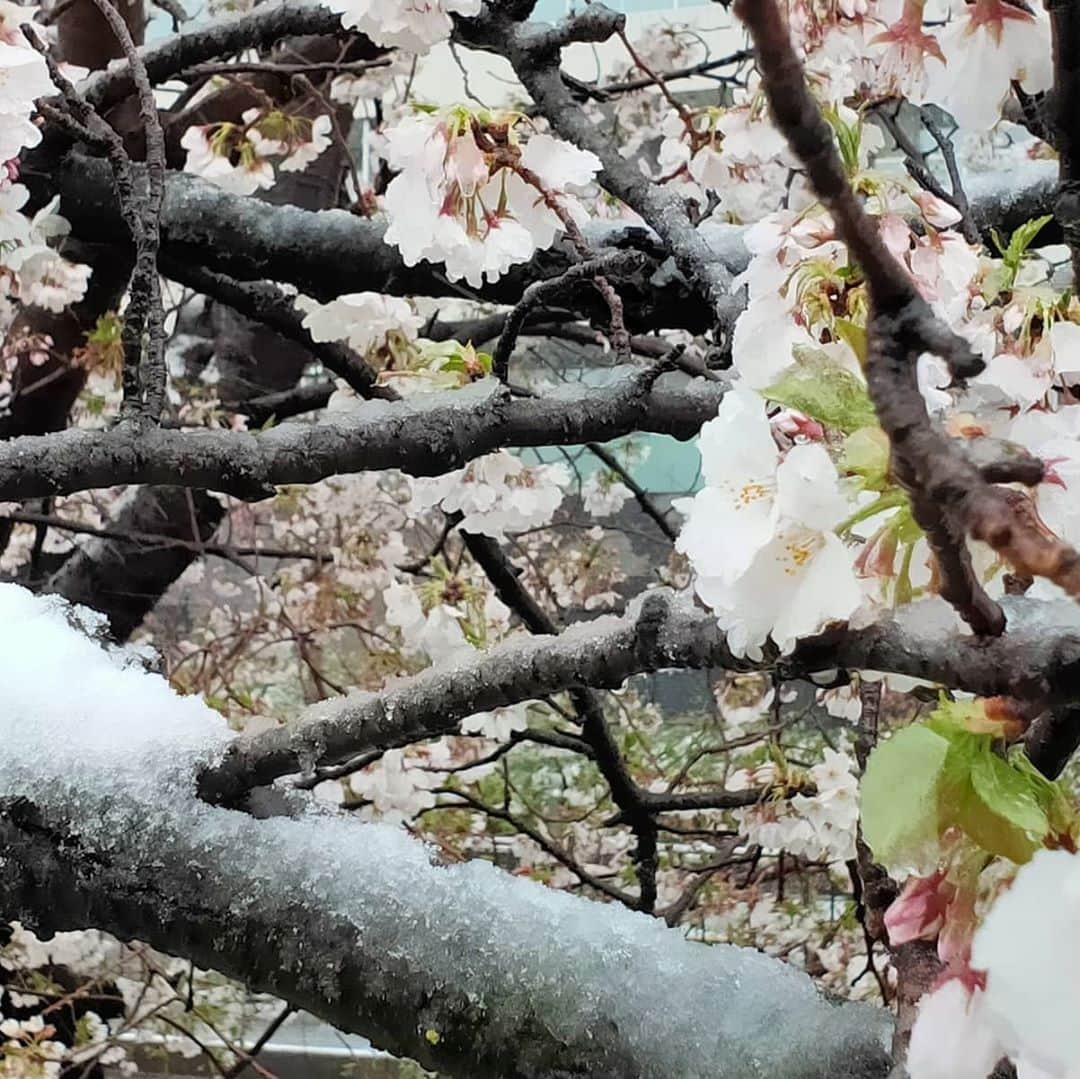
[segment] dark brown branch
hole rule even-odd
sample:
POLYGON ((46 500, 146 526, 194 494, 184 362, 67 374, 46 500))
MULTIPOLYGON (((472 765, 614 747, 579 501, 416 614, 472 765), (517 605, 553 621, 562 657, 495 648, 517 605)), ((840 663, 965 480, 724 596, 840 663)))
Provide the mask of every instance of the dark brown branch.
POLYGON ((146 196, 141 206, 130 205, 128 218, 138 217, 141 225, 135 233, 136 253, 122 332, 125 358, 123 383, 125 412, 158 423, 164 403, 166 387, 164 311, 157 268, 166 168, 165 139, 148 73, 125 20, 111 0, 93 0, 114 34, 127 61, 137 97, 145 144, 146 196))
MULTIPOLYGON (((608 786, 620 817, 633 830, 637 843, 634 857, 639 883, 639 897, 634 905, 646 912, 654 911, 657 895, 657 836, 654 815, 646 808, 642 791, 632 777, 608 725, 601 696, 587 686, 570 688, 570 699, 581 724, 581 736, 592 752, 593 760, 608 786)), ((559 627, 521 582, 519 573, 493 538, 477 534, 462 533, 469 552, 488 577, 500 599, 521 618, 531 633, 541 635, 558 634, 559 627)))
POLYGON ((1050 709, 1032 723, 1024 738, 1024 749, 1035 767, 1050 779, 1058 778, 1068 762, 1080 745, 1080 705, 1073 703, 1063 703, 1050 709))
POLYGON ((223 557, 244 556, 323 562, 333 562, 333 555, 316 551, 265 545, 224 544, 199 541, 158 531, 92 526, 58 516, 21 511, 10 511, 0 515, 0 520, 42 526, 73 534, 120 541, 152 547, 181 547, 203 554, 223 557))
POLYGON ((550 857, 563 866, 584 884, 601 894, 633 909, 636 905, 634 897, 590 873, 564 850, 538 830, 508 811, 485 803, 466 792, 455 788, 438 788, 435 793, 454 796, 460 800, 461 805, 440 805, 438 809, 450 809, 467 808, 504 823, 529 839, 550 857))
POLYGON ((652 495, 647 491, 631 476, 629 472, 608 449, 596 443, 589 442, 586 448, 603 463, 606 467, 619 476, 621 482, 630 490, 641 509, 657 526, 672 544, 677 540, 678 532, 669 522, 665 513, 661 511, 652 495))
POLYGON ((366 361, 353 350, 339 342, 316 342, 305 328, 292 300, 274 285, 264 282, 241 282, 184 260, 166 256, 160 262, 162 272, 171 279, 224 304, 243 316, 262 323, 306 349, 328 370, 346 381, 361 397, 397 400, 399 395, 393 390, 376 384, 377 374, 366 361))
POLYGON ((721 68, 743 63, 753 58, 753 51, 742 49, 722 57, 702 61, 692 65, 621 82, 604 84, 587 83, 570 77, 563 73, 564 77, 571 89, 599 101, 605 101, 620 94, 633 92, 657 86, 660 81, 669 82, 706 75, 721 68))
MULTIPOLYGON (((330 35, 343 33, 339 16, 326 8, 315 4, 281 2, 262 5, 250 13, 220 16, 199 26, 191 26, 162 42, 141 49, 139 54, 151 83, 156 85, 199 63, 270 44, 290 35, 330 35)), ((86 96, 91 105, 103 110, 130 96, 136 90, 130 64, 122 64, 93 76, 85 87, 86 96)))
POLYGON ((507 317, 496 347, 493 359, 493 374, 504 383, 508 380, 510 358, 526 321, 536 308, 572 291, 580 282, 607 275, 616 277, 639 272, 649 261, 643 253, 632 251, 618 251, 576 263, 558 277, 535 282, 527 287, 519 300, 507 317))

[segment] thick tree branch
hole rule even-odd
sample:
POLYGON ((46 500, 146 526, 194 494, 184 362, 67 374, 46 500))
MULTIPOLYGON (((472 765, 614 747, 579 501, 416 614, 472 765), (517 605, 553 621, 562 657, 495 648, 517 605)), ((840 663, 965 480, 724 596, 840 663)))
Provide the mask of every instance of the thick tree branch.
POLYGON ((887 1069, 888 1016, 870 1006, 828 1003, 804 974, 751 950, 691 943, 652 918, 546 889, 485 864, 433 865, 430 850, 398 829, 316 810, 263 820, 200 803, 195 794, 193 769, 231 737, 224 721, 196 699, 175 696, 164 680, 103 654, 59 613, 40 600, 8 590, 3 618, 9 634, 0 653, 0 679, 10 688, 0 720, 0 843, 4 852, 0 908, 44 936, 60 930, 95 927, 222 972, 444 1074, 481 1079, 643 1079, 729 1075, 747 1079, 880 1079, 887 1069))
MULTIPOLYGON (((214 58, 270 45, 284 37, 295 35, 344 34, 339 16, 325 7, 300 1, 267 3, 248 13, 219 16, 207 22, 189 26, 163 41, 141 49, 139 54, 152 84, 160 84, 186 69, 214 58)), ((84 87, 87 99, 97 108, 104 110, 133 94, 135 85, 129 64, 123 63, 92 76, 84 87)))
POLYGON ((297 724, 234 742, 220 765, 205 772, 200 781, 204 798, 233 804, 253 787, 373 748, 391 748, 453 731, 469 715, 582 687, 616 688, 634 674, 672 668, 767 669, 787 679, 836 668, 886 671, 917 677, 984 696, 1011 696, 1060 702, 1072 695, 1080 669, 1080 619, 1073 603, 1047 604, 1012 596, 1006 601, 1012 622, 1011 633, 998 639, 963 636, 940 599, 915 605, 897 621, 887 621, 857 630, 838 629, 801 642, 792 656, 752 663, 732 656, 713 617, 660 590, 645 594, 623 618, 607 617, 576 625, 558 634, 509 641, 450 670, 431 669, 376 694, 357 694, 312 706, 297 724))
POLYGON ((119 640, 127 639, 159 601, 163 593, 205 549, 225 512, 223 505, 205 492, 173 487, 154 487, 135 492, 114 517, 105 535, 97 535, 70 555, 46 583, 43 589, 107 614, 113 636, 119 640))
POLYGON ((665 375, 650 389, 650 371, 627 374, 600 390, 571 386, 541 397, 517 398, 507 389, 487 382, 449 393, 427 395, 420 403, 371 401, 346 416, 314 423, 292 422, 253 434, 213 430, 183 431, 139 428, 124 423, 108 431, 70 430, 43 436, 29 436, 0 443, 0 500, 17 500, 130 483, 146 483, 209 488, 253 500, 271 495, 276 484, 315 482, 336 474, 398 468, 415 475, 439 475, 499 448, 605 442, 637 430, 665 433, 685 441, 715 414, 725 385, 702 380, 688 381, 680 374, 665 375))
MULTIPOLYGON (((168 174, 162 220, 163 270, 183 266, 199 267, 243 281, 285 281, 319 300, 328 301, 348 292, 373 291, 404 295, 461 296, 461 289, 428 262, 406 268, 396 248, 384 243, 385 220, 362 218, 342 210, 311 211, 230 194, 196 177, 174 172, 168 174)), ((24 178, 42 203, 56 193, 61 195, 61 212, 71 222, 74 234, 84 240, 113 244, 128 231, 117 207, 107 162, 71 152, 57 167, 40 168, 34 155, 28 155, 24 178)), ((677 274, 665 274, 662 280, 626 284, 623 289, 630 328, 681 327, 700 330, 711 325, 711 310, 677 274)), ((578 261, 571 245, 564 244, 543 252, 480 291, 479 298, 514 305, 528 286, 539 279, 561 275, 578 261)), ((666 255, 653 236, 639 227, 599 224, 584 231, 587 242, 602 255, 621 248, 639 249, 651 257, 666 255)), ((747 255, 732 226, 701 229, 701 243, 720 267, 729 259, 731 274, 745 267, 747 255)), ((599 319, 607 318, 607 305, 590 289, 574 297, 574 308, 599 319)))
MULTIPOLYGON (((180 266, 200 267, 242 281, 285 281, 319 300, 328 301, 348 292, 373 291, 402 295, 457 296, 461 291, 427 262, 406 268, 395 248, 384 243, 385 222, 358 217, 339 210, 315 212, 232 195, 191 175, 168 173, 162 220, 163 271, 180 266)), ((115 200, 107 162, 71 153, 58 167, 35 171, 33 154, 25 155, 24 178, 40 203, 59 193, 62 212, 72 224, 75 236, 87 241, 114 243, 126 230, 115 200)), ((664 272, 642 285, 628 281, 621 287, 630 330, 661 328, 709 329, 713 323, 713 309, 676 273, 664 272)), ((1053 185, 1040 181, 1032 187, 972 204, 972 212, 983 232, 995 227, 1005 235, 1028 218, 1047 211, 1053 200, 1053 185)), ((576 261, 569 244, 539 254, 480 292, 481 299, 514 305, 532 282, 564 273, 576 261)), ((730 275, 744 270, 748 257, 738 227, 705 223, 695 230, 706 257, 730 275)), ((653 258, 667 255, 657 236, 648 230, 598 223, 585 230, 586 241, 599 252, 622 248, 640 249, 653 258)), ((574 299, 576 309, 601 320, 606 316, 606 306, 591 291, 574 299)))

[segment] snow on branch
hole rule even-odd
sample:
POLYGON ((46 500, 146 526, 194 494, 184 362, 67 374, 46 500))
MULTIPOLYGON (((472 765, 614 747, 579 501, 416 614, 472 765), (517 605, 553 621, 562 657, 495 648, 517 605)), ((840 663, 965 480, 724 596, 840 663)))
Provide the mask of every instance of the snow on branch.
POLYGON ((369 401, 342 418, 311 422, 289 422, 254 434, 204 429, 189 431, 145 429, 124 422, 107 432, 73 428, 47 435, 22 437, 0 443, 0 500, 17 500, 123 484, 144 483, 207 488, 254 500, 274 494, 274 485, 315 482, 334 475, 397 468, 414 475, 441 475, 491 451, 509 446, 577 445, 592 441, 603 442, 637 431, 661 432, 686 441, 715 413, 727 384, 670 374, 653 381, 651 370, 621 370, 602 388, 567 386, 542 397, 518 397, 489 379, 460 390, 424 396, 416 402, 369 401))
POLYGON ((962 634, 963 626, 940 598, 925 601, 903 610, 897 618, 854 630, 839 629, 802 641, 792 655, 754 662, 733 657, 714 618, 662 588, 645 594, 622 617, 608 616, 577 624, 557 635, 516 638, 455 667, 435 667, 376 694, 358 693, 312 705, 295 724, 236 740, 219 762, 200 776, 200 790, 209 801, 236 804, 248 790, 289 774, 305 773, 372 748, 391 748, 454 731, 470 715, 581 687, 616 688, 634 674, 676 668, 773 669, 786 680, 836 668, 892 672, 925 679, 983 696, 1013 696, 1051 703, 1072 693, 1080 666, 1080 608, 1069 602, 1043 602, 1016 597, 1006 600, 1011 632, 1003 638, 984 639, 962 634))
POLYGON ((0 673, 6 688, 0 731, 6 750, 0 763, 0 900, 6 913, 44 934, 90 926, 140 940, 268 991, 380 1046, 449 1075, 543 1077, 587 1074, 598 1079, 735 1075, 748 1079, 866 1079, 887 1074, 888 1017, 870 1006, 828 1003, 803 973, 750 950, 695 945, 649 916, 587 901, 513 877, 484 862, 439 867, 426 847, 387 825, 368 824, 307 806, 294 817, 260 820, 198 800, 193 775, 205 756, 224 749, 230 734, 223 720, 196 698, 181 698, 130 654, 104 650, 83 633, 90 613, 0 585, 0 673))

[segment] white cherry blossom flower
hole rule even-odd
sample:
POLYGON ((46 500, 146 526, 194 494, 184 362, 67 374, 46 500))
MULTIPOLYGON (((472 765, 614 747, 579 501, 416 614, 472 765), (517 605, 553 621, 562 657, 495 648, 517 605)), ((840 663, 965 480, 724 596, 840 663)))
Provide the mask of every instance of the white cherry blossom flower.
POLYGON ((237 195, 251 195, 258 191, 272 187, 275 181, 274 168, 269 160, 256 154, 254 145, 247 139, 235 146, 227 139, 221 137, 221 127, 235 128, 235 125, 194 125, 187 129, 181 139, 181 145, 187 152, 184 170, 237 195))
POLYGON ((907 1062, 907 1069, 911 1079, 986 1079, 1005 1052, 996 1035, 985 1006, 984 995, 978 988, 971 992, 959 978, 951 978, 921 999, 912 1033, 907 1062))
POLYGON ((780 460, 761 398, 738 386, 724 397, 717 418, 702 428, 701 447, 705 485, 695 497, 677 547, 688 555, 697 575, 696 589, 728 634, 728 645, 739 654, 756 653, 770 635, 787 651, 799 637, 814 633, 829 621, 847 619, 860 604, 862 596, 849 551, 831 530, 850 513, 849 503, 839 489, 838 472, 820 443, 797 444, 780 460))
POLYGON ((952 21, 940 32, 938 40, 946 63, 930 62, 927 98, 950 112, 962 127, 975 131, 984 131, 994 126, 1000 118, 1001 108, 1015 80, 1031 95, 1048 90, 1053 82, 1049 22, 1042 5, 1033 5, 1030 13, 1004 0, 976 0, 971 4, 954 2, 952 21))
POLYGON ((298 141, 292 151, 279 163, 278 168, 283 172, 302 171, 317 159, 331 144, 332 121, 329 114, 321 114, 311 122, 310 139, 298 141))
POLYGON ((923 103, 929 80, 926 63, 928 57, 935 58, 941 65, 946 62, 936 37, 923 29, 925 0, 903 0, 901 11, 886 13, 887 4, 879 5, 879 16, 889 20, 886 28, 871 39, 870 44, 877 54, 878 78, 883 86, 916 103, 923 103))
POLYGON ((780 455, 772 436, 763 400, 751 391, 738 385, 723 397, 716 417, 703 426, 698 439, 705 485, 695 496, 677 542, 677 549, 689 557, 698 574, 729 583, 747 570, 756 554, 775 534, 777 514, 777 471, 780 455))
POLYGON ((563 488, 569 483, 569 472, 560 464, 528 466, 517 457, 504 450, 473 461, 465 468, 434 478, 421 478, 413 481, 413 509, 421 511, 438 505, 447 513, 463 513, 461 529, 501 538, 509 531, 521 531, 550 523, 564 496, 563 488))
POLYGON ((85 296, 92 270, 90 266, 68 261, 55 251, 45 246, 26 246, 18 249, 8 256, 8 265, 17 272, 20 299, 25 303, 58 313, 85 296))
POLYGON ((448 277, 479 287, 486 280, 495 281, 512 266, 529 259, 536 249, 550 246, 569 220, 581 225, 588 216, 578 197, 593 179, 601 164, 595 156, 543 133, 533 134, 523 146, 515 126, 518 119, 511 115, 472 112, 461 105, 409 116, 386 132, 385 151, 390 165, 401 170, 388 186, 383 204, 390 220, 384 240, 399 248, 404 262, 411 266, 422 260, 445 263, 448 277))
POLYGON ((425 53, 432 45, 449 38, 452 28, 451 13, 472 16, 479 14, 482 0, 331 0, 330 9, 341 14, 343 27, 359 30, 378 45, 400 48, 413 53, 425 53))
POLYGON ((586 512, 594 516, 611 516, 618 513, 627 500, 632 497, 632 492, 626 485, 604 472, 598 472, 589 476, 582 484, 581 495, 586 512))
POLYGON ((424 320, 417 314, 406 300, 373 292, 363 292, 343 295, 327 303, 322 303, 301 294, 294 299, 295 308, 304 313, 303 324, 316 342, 343 341, 362 355, 366 353, 374 346, 383 345, 390 334, 399 334, 410 340, 415 338, 424 320))
POLYGON ((37 98, 50 96, 56 92, 51 80, 44 58, 33 49, 23 40, 22 45, 9 44, 7 40, 0 40, 0 114, 12 114, 26 116, 37 98))
POLYGON ((0 185, 0 245, 26 242, 30 239, 31 227, 29 219, 20 212, 29 198, 29 190, 21 184, 0 185))

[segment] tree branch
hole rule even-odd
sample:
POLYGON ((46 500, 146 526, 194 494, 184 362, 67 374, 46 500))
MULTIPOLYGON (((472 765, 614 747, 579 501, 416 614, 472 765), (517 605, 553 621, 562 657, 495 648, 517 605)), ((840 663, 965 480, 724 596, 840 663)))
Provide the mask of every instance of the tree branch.
POLYGON ((723 1074, 748 1079, 881 1079, 887 1070, 888 1016, 872 1006, 828 1003, 804 974, 751 950, 691 943, 655 919, 547 889, 476 860, 466 865, 433 865, 430 850, 398 829, 324 811, 261 819, 208 806, 194 795, 195 762, 225 745, 231 734, 223 720, 195 698, 176 696, 164 680, 103 653, 52 606, 8 590, 2 617, 9 634, 0 650, 0 680, 10 689, 0 716, 0 843, 4 852, 0 908, 40 934, 91 927, 141 942, 243 981, 441 1074, 483 1079, 645 1079, 723 1074))
POLYGON ((236 804, 250 788, 373 748, 391 748, 454 731, 462 719, 474 714, 582 687, 617 688, 631 675, 670 668, 772 670, 787 680, 834 668, 894 672, 987 696, 1009 696, 1053 702, 1069 699, 1080 671, 1080 621, 1073 603, 1051 604, 1011 596, 1005 601, 1014 627, 1004 638, 965 637, 941 600, 924 601, 902 612, 899 618, 857 630, 836 629, 801 642, 790 657, 769 657, 757 663, 732 657, 714 618, 659 589, 645 594, 621 619, 610 616, 575 625, 556 635, 514 638, 449 670, 430 669, 379 694, 354 694, 312 706, 297 724, 234 742, 219 765, 203 772, 200 790, 209 801, 236 804))
POLYGON ((603 166, 599 179, 602 185, 642 216, 653 229, 685 275, 711 307, 713 320, 726 340, 743 305, 740 297, 731 294, 731 274, 709 247, 691 221, 684 206, 675 194, 642 174, 635 162, 624 159, 616 147, 597 133, 566 86, 559 67, 561 48, 574 41, 602 42, 625 27, 625 17, 596 2, 554 28, 541 24, 520 24, 490 4, 477 19, 457 19, 455 34, 466 44, 505 56, 538 108, 562 138, 597 155, 603 166))
POLYGON ((715 412, 725 388, 723 384, 665 374, 650 390, 650 372, 634 371, 599 389, 569 386, 542 397, 521 398, 489 381, 448 393, 426 395, 419 403, 370 401, 346 416, 317 423, 291 422, 254 434, 212 430, 183 431, 139 428, 124 423, 108 431, 73 429, 42 436, 27 436, 0 443, 0 500, 19 500, 132 482, 208 488, 251 500, 269 496, 278 484, 315 482, 336 474, 398 468, 415 475, 439 475, 504 446, 572 445, 608 441, 636 430, 662 432, 683 440, 691 438, 715 412))
MULTIPOLYGON (((339 15, 320 5, 307 3, 303 0, 263 4, 250 13, 218 16, 211 21, 190 26, 159 43, 139 49, 139 54, 151 84, 160 84, 186 69, 214 58, 270 45, 286 36, 344 34, 339 15)), ((135 93, 135 85, 129 62, 91 76, 83 88, 90 103, 100 110, 105 110, 135 93)))
POLYGON ((1080 116, 1076 107, 1080 98, 1080 5, 1073 0, 1047 0, 1052 34, 1054 69, 1054 84, 1051 96, 1050 122, 1053 129, 1054 143, 1059 155, 1059 187, 1053 210, 1071 253, 1074 283, 1080 285, 1080 116))

